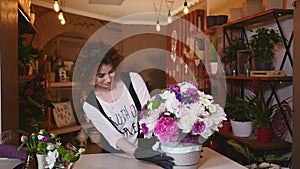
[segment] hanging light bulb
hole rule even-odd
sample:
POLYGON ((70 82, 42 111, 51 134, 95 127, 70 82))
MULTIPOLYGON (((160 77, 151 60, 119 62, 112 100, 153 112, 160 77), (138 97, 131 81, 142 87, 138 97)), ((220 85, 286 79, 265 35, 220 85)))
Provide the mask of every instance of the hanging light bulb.
POLYGON ((157 20, 156 27, 156 31, 159 32, 161 28, 159 22, 159 20, 157 20))
POLYGON ((63 12, 61 9, 59 12, 58 19, 60 20, 64 19, 63 12))
POLYGON ((54 0, 54 10, 55 12, 59 12, 60 8, 58 2, 58 0, 54 0))
POLYGON ((172 23, 172 17, 170 11, 168 11, 168 16, 167 21, 169 24, 172 23))
POLYGON ((184 5, 183 13, 184 12, 186 15, 189 11, 188 6, 186 0, 185 0, 184 5))
POLYGON ((64 18, 61 20, 61 25, 65 25, 66 22, 64 18))

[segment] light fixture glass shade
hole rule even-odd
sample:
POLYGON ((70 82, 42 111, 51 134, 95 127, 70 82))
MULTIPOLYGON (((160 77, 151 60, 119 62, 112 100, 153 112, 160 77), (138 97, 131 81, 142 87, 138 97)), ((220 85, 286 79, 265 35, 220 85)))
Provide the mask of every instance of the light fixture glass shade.
POLYGON ((61 9, 58 16, 59 21, 60 20, 64 19, 63 12, 61 9))
POLYGON ((58 5, 58 0, 54 0, 54 10, 55 12, 59 12, 60 10, 59 3, 58 5))
POLYGON ((61 20, 61 25, 65 25, 66 22, 64 18, 61 20))
POLYGON ((172 23, 172 17, 170 12, 169 10, 168 15, 167 21, 169 24, 172 23))
POLYGON ((184 14, 187 14, 189 11, 188 6, 186 0, 184 3, 184 9, 183 10, 184 14))
POLYGON ((160 21, 157 21, 156 26, 156 31, 159 32, 161 28, 159 22, 160 21))

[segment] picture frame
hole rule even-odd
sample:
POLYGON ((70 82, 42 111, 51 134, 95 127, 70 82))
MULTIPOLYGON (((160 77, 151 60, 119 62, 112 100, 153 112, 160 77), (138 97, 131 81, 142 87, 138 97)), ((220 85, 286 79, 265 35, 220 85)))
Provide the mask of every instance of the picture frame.
MULTIPOLYGON (((245 62, 246 64, 248 60, 250 55, 251 55, 251 51, 247 49, 245 50, 238 50, 237 53, 237 72, 239 76, 241 76, 245 75, 245 62)), ((249 61, 251 62, 251 60, 249 61)), ((249 64, 251 65, 251 63, 249 64)))
POLYGON ((69 100, 68 102, 64 102, 52 103, 54 107, 53 112, 54 121, 55 121, 57 127, 59 128, 64 127, 71 126, 76 124, 76 121, 74 115, 73 109, 69 100))

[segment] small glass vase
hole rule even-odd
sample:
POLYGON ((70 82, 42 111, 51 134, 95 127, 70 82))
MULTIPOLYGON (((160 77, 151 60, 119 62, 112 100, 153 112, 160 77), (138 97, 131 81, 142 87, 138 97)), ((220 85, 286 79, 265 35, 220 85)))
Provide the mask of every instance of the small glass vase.
POLYGON ((36 169, 37 167, 37 162, 36 155, 33 153, 28 153, 27 155, 23 169, 36 169))

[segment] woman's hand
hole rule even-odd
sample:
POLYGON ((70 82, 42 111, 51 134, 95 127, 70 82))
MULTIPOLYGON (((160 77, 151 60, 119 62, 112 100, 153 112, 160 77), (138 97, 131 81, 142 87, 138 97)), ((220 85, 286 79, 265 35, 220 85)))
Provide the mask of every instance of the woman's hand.
POLYGON ((136 159, 153 163, 159 166, 160 166, 165 169, 173 169, 173 166, 176 164, 172 161, 174 160, 172 157, 166 156, 163 154, 157 151, 155 151, 151 149, 145 149, 137 148, 135 151, 134 156, 136 159))

